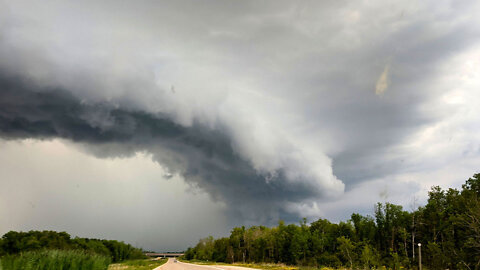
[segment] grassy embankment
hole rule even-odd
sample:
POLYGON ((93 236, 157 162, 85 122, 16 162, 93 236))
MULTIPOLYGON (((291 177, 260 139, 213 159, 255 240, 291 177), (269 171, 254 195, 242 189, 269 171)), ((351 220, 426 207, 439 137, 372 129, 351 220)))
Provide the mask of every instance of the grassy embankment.
POLYGON ((160 260, 132 260, 119 263, 111 264, 111 259, 108 257, 77 250, 45 250, 41 251, 37 251, 25 252, 20 254, 3 256, 0 261, 0 270, 46 270, 44 269, 53 270, 121 270, 151 270, 163 264, 167 261, 166 259, 160 260))
POLYGON ((41 270, 45 269, 54 270, 61 270, 65 269, 74 270, 106 270, 111 261, 112 260, 108 257, 76 250, 44 250, 40 251, 36 251, 26 252, 15 255, 7 255, 2 257, 0 263, 0 270, 41 270))
POLYGON ((150 270, 162 265, 167 262, 167 259, 155 260, 148 259, 146 260, 133 260, 120 263, 111 264, 108 268, 108 270, 150 270))

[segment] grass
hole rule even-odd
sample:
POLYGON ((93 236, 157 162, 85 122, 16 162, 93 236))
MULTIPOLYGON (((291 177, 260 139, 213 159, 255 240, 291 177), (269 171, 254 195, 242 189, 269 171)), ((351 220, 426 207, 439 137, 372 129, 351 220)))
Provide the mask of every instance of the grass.
POLYGON ((106 270, 111 261, 108 257, 76 250, 44 250, 40 251, 36 251, 26 252, 15 255, 7 255, 2 257, 0 263, 0 269, 3 270, 67 270, 65 269, 74 270, 106 270))
POLYGON ((108 268, 108 270, 150 270, 162 265, 167 262, 167 259, 154 260, 148 259, 146 260, 136 260, 126 261, 121 263, 111 264, 108 268))
POLYGON ((244 263, 234 263, 236 264, 231 264, 232 266, 236 266, 252 268, 260 269, 277 270, 298 270, 299 268, 300 267, 292 266, 288 266, 281 264, 270 264, 266 263, 262 264, 244 263))
MULTIPOLYGON (((232 264, 217 262, 204 261, 194 260, 180 260, 183 262, 201 265, 216 265, 235 266, 251 268, 259 269, 272 270, 349 270, 345 267, 340 268, 322 267, 318 267, 296 266, 289 266, 282 264, 257 263, 236 263, 232 264)), ((379 268, 371 268, 376 269, 382 270, 391 269, 384 266, 379 268)), ((400 269, 406 269, 401 267, 400 269)), ((358 269, 363 269, 362 267, 358 269)), ((426 269, 425 267, 422 269, 426 269)), ((356 269, 358 268, 353 268, 356 269)))

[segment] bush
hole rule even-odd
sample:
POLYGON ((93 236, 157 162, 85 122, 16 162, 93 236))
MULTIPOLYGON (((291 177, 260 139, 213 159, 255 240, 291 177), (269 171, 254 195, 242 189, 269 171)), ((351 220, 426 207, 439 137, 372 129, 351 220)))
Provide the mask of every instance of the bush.
POLYGON ((106 240, 83 238, 71 238, 69 234, 65 232, 45 231, 39 231, 19 232, 11 231, 0 237, 0 257, 4 255, 12 255, 24 252, 43 250, 82 250, 87 253, 94 253, 110 257, 114 262, 118 262, 126 260, 139 259, 144 259, 146 258, 142 250, 122 242, 113 240, 106 240))

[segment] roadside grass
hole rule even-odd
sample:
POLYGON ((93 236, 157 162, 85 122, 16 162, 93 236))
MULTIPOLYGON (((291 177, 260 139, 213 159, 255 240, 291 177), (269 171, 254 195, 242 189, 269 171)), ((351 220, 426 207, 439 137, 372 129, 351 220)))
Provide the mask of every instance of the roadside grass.
MULTIPOLYGON (((250 268, 274 270, 297 270, 301 268, 294 266, 289 266, 281 264, 266 264, 268 263, 262 264, 258 264, 244 263, 246 264, 240 263, 234 263, 236 264, 231 264, 233 266, 245 267, 250 268)), ((228 265, 230 265, 229 264, 225 264, 228 265)))
MULTIPOLYGON (((231 264, 218 262, 214 262, 194 260, 184 260, 183 258, 182 262, 190 263, 194 264, 203 265, 212 265, 231 266, 235 266, 251 268, 259 269, 272 270, 347 270, 350 268, 343 267, 339 268, 323 267, 319 267, 297 266, 289 266, 282 264, 255 263, 237 263, 231 264)), ((392 270, 391 268, 387 268, 384 266, 377 268, 373 268, 371 269, 386 270, 392 270)), ((400 267, 401 270, 407 268, 400 267)), ((363 269, 362 267, 357 269, 363 269)), ((426 269, 425 267, 422 269, 426 269)), ((353 268, 356 269, 358 268, 353 268)))
POLYGON ((133 260, 127 261, 120 263, 111 264, 108 268, 108 270, 150 270, 162 265, 167 262, 167 259, 154 260, 150 259, 145 259, 147 260, 133 260))
POLYGON ((11 255, 6 255, 1 258, 0 265, 0 269, 5 270, 62 270, 66 269, 73 270, 106 270, 111 261, 112 260, 108 257, 77 250, 44 250, 40 251, 34 251, 11 255))

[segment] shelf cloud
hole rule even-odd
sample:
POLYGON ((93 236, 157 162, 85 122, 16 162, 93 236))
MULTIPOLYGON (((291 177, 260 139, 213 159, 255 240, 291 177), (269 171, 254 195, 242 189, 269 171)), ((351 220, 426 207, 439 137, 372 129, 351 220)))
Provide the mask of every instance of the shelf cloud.
POLYGON ((129 156, 139 152, 146 152, 152 154, 153 158, 169 170, 169 174, 174 173, 179 174, 189 183, 207 192, 215 199, 225 203, 231 208, 229 212, 239 217, 257 221, 271 222, 283 218, 292 218, 289 216, 300 216, 301 212, 289 212, 287 205, 324 197, 331 193, 340 193, 343 189, 343 184, 333 176, 328 158, 324 160, 326 172, 315 170, 310 171, 302 166, 300 158, 290 157, 290 165, 265 171, 261 165, 236 152, 227 129, 220 126, 215 128, 205 126, 199 123, 193 123, 189 126, 184 126, 174 122, 168 115, 154 114, 142 111, 128 110, 105 103, 95 103, 91 104, 81 101, 69 92, 61 89, 38 89, 26 80, 18 78, 0 78, 0 134, 5 139, 46 139, 61 138, 85 145, 95 155, 103 157, 129 156), (273 213, 271 217, 264 213, 273 213))

